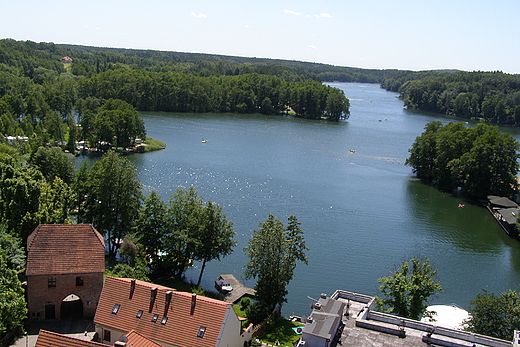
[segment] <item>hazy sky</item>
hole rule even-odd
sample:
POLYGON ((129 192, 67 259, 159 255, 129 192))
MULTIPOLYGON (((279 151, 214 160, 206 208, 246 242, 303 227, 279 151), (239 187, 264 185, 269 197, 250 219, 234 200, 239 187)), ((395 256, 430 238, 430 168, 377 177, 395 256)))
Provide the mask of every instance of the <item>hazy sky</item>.
POLYGON ((496 70, 512 73, 520 73, 520 0, 313 0, 254 0, 148 0, 144 1, 86 0, 53 1, 49 0, 0 0, 0 38, 98 46, 223 54, 241 56, 288 59, 364 68, 391 68, 417 70, 433 69, 496 70))

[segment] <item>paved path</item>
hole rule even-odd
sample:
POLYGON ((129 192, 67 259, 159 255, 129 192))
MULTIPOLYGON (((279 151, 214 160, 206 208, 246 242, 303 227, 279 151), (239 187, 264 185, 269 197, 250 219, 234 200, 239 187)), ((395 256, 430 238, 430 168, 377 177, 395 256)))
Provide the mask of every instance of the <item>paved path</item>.
POLYGON ((78 320, 67 322, 61 322, 58 320, 43 320, 39 321, 33 321, 29 322, 26 328, 27 330, 27 335, 16 340, 11 346, 20 347, 33 347, 36 343, 40 329, 46 330, 81 339, 91 341, 94 334, 94 323, 90 320, 78 320))
POLYGON ((224 297, 224 301, 232 303, 236 303, 244 296, 255 296, 255 290, 251 288, 245 287, 240 281, 236 279, 234 275, 230 274, 220 274, 220 278, 230 283, 233 288, 231 292, 224 297))

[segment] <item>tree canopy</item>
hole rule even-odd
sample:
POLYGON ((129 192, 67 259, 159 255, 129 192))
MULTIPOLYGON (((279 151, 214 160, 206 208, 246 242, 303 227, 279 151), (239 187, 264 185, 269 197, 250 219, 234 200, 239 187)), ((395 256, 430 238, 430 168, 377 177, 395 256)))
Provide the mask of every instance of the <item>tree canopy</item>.
POLYGON ((26 305, 23 288, 15 270, 8 267, 5 251, 0 248, 0 312, 2 313, 0 316, 0 336, 9 331, 20 332, 23 327, 23 321, 26 317, 28 311, 26 305))
POLYGON ((128 232, 132 230, 138 217, 140 206, 143 198, 140 184, 134 167, 128 159, 113 151, 110 151, 90 167, 86 164, 79 170, 76 186, 76 191, 78 195, 78 223, 91 223, 107 239, 109 252, 114 255, 119 243, 128 232))
POLYGON ((431 267, 428 259, 423 262, 413 257, 409 262, 402 262, 401 267, 393 272, 390 276, 379 278, 377 283, 381 283, 379 289, 384 296, 383 298, 378 298, 377 302, 380 307, 387 312, 403 317, 418 320, 426 310, 429 298, 442 290, 440 283, 436 281, 435 276, 438 272, 431 267))
POLYGON ((475 71, 471 72, 459 71, 423 71, 421 72, 400 72, 386 78, 381 85, 389 90, 399 91, 406 107, 413 109, 417 109, 469 119, 481 119, 488 123, 519 126, 520 122, 520 74, 509 74, 498 71, 490 72, 475 71))
POLYGON ((520 294, 512 290, 507 291, 497 296, 493 293, 484 290, 482 293, 477 294, 475 300, 471 301, 468 310, 470 317, 467 322, 467 330, 479 334, 487 335, 510 341, 514 338, 514 330, 520 330, 520 294))
POLYGON ((287 287, 293 276, 297 261, 308 262, 305 253, 307 248, 300 224, 295 216, 289 216, 287 228, 283 223, 270 214, 267 220, 259 225, 260 229, 254 230, 253 235, 244 251, 249 260, 245 267, 244 277, 247 279, 254 278, 258 279, 255 286, 257 304, 252 309, 256 311, 253 317, 247 318, 260 320, 266 317, 276 306, 286 301, 287 287))
POLYGON ((480 123, 473 127, 466 127, 461 123, 450 123, 443 126, 438 120, 427 124, 423 133, 417 137, 409 151, 411 156, 405 161, 420 178, 432 184, 442 190, 451 192, 458 187, 462 187, 462 193, 471 198, 484 198, 491 194, 511 197, 518 187, 516 176, 519 169, 518 158, 519 144, 511 135, 501 132, 497 127, 480 123))

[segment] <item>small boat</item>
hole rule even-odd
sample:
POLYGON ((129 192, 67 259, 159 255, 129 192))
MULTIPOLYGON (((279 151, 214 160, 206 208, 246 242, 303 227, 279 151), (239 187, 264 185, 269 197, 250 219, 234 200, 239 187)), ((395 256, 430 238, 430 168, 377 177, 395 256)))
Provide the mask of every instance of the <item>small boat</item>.
POLYGON ((230 292, 231 292, 233 288, 232 287, 227 281, 220 279, 215 281, 215 286, 221 291, 225 293, 230 292))
POLYGON ((207 140, 203 139, 202 142, 203 143, 207 143, 207 140))

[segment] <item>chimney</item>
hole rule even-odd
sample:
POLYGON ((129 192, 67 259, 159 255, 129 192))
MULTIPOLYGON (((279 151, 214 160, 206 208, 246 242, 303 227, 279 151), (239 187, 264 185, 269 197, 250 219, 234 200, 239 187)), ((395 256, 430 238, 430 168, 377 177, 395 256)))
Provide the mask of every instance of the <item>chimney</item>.
POLYGON ((151 295, 150 300, 149 313, 151 313, 154 305, 155 304, 155 300, 157 295, 158 288, 157 287, 153 287, 152 289, 151 287, 151 295))
POLYGON ((136 284, 136 280, 134 279, 132 279, 130 284, 130 288, 129 299, 131 300, 135 291, 136 284))
POLYGON ((193 315, 195 310, 196 302, 197 298, 197 294, 192 294, 191 306, 191 310, 190 315, 193 315))
POLYGON ((173 291, 169 290, 171 291, 167 291, 166 294, 164 313, 163 316, 166 317, 169 309, 172 297, 172 295, 173 291))

